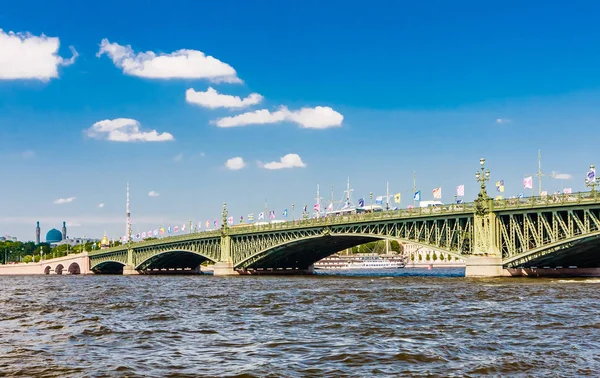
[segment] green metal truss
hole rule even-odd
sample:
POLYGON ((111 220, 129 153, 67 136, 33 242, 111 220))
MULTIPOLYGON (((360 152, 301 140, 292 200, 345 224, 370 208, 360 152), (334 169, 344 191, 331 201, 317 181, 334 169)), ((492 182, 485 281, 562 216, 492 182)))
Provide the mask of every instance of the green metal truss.
POLYGON ((184 256, 188 256, 187 265, 208 259, 215 262, 230 261, 236 269, 249 269, 265 267, 290 267, 294 264, 307 265, 334 252, 373 240, 390 239, 416 244, 463 258, 473 255, 502 256, 505 267, 522 266, 562 250, 600 239, 600 201, 595 192, 567 195, 505 200, 492 200, 482 195, 473 203, 427 208, 422 208, 305 220, 260 226, 250 224, 231 227, 225 226, 219 231, 193 233, 90 252, 90 264, 93 269, 108 263, 128 264, 139 270, 168 266, 184 256), (189 255, 198 256, 189 260, 189 255))

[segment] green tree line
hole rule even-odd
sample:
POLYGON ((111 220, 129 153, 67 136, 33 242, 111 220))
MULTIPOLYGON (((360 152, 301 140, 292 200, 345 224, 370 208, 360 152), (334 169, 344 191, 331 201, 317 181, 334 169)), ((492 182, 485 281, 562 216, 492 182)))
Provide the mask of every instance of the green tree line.
MULTIPOLYGON (((23 262, 40 261, 42 251, 45 259, 60 257, 75 253, 80 253, 84 250, 90 253, 94 248, 94 242, 88 242, 83 245, 78 245, 72 246, 65 244, 52 247, 49 243, 41 243, 37 246, 34 242, 6 241, 0 241, 0 260, 4 264, 11 262, 23 262)), ((110 245, 115 246, 121 245, 121 241, 116 241, 110 245)), ((95 248, 100 248, 97 244, 95 248)))

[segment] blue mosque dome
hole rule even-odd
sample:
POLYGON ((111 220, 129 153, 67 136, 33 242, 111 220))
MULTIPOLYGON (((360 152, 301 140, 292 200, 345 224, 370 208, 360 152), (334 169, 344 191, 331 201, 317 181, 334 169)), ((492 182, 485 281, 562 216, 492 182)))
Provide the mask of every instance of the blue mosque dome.
POLYGON ((46 235, 46 242, 49 243, 54 243, 62 241, 62 233, 58 230, 56 229, 52 229, 48 231, 46 235))

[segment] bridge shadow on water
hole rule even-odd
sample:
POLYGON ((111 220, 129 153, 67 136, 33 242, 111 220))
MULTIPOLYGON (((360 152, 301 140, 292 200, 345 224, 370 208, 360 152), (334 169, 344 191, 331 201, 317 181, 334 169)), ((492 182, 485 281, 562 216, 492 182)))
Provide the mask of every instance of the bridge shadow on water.
POLYGON ((379 269, 375 270, 371 269, 359 270, 315 270, 315 276, 322 276, 353 277, 465 277, 465 267, 441 267, 432 269, 422 268, 412 268, 390 269, 379 269))

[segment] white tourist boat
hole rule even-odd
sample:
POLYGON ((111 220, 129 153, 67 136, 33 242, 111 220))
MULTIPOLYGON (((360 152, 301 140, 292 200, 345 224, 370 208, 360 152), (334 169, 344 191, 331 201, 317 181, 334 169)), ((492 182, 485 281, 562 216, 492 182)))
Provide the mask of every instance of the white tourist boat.
POLYGON ((405 267, 405 260, 400 256, 395 257, 373 256, 364 257, 348 256, 341 256, 336 254, 325 258, 313 264, 315 269, 334 270, 351 270, 353 269, 357 270, 372 269, 397 269, 405 267))

